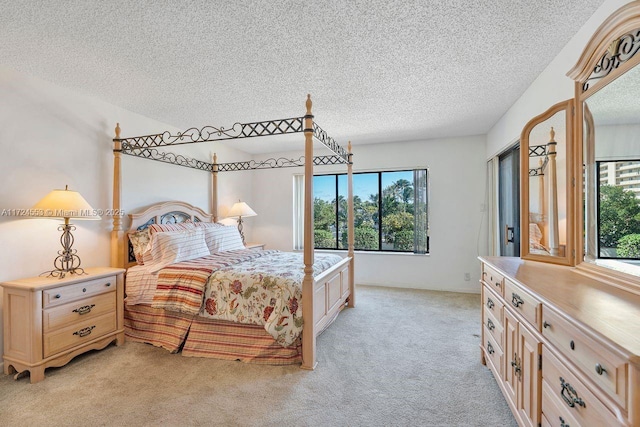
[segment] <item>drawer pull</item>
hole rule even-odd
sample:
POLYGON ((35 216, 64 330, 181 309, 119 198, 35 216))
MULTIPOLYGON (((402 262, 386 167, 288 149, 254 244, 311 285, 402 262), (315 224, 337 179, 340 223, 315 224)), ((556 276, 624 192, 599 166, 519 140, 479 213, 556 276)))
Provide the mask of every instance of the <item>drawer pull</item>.
POLYGON ((514 353, 514 360, 511 361, 511 366, 514 367, 515 374, 520 380, 521 376, 521 370, 520 361, 517 355, 517 354, 514 353))
POLYGON ((84 289, 81 291, 86 292, 86 288, 82 288, 84 289))
POLYGON ((55 297, 57 299, 61 298, 61 294, 56 294, 55 297))
POLYGON ((494 351, 493 347, 490 342, 487 342, 487 350, 489 354, 494 354, 495 350, 494 351))
POLYGON ((80 337, 84 337, 90 335, 92 331, 96 326, 94 325, 92 326, 83 328, 73 333, 73 335, 77 335, 80 337))
POLYGON ((108 281, 105 285, 106 287, 110 287, 111 285, 110 281, 109 283, 108 281))
POLYGON ((600 364, 598 362, 595 366, 595 370, 598 375, 602 375, 607 370, 600 364))
POLYGON ((92 305, 86 305, 73 310, 73 312, 75 312, 79 314, 79 315, 83 315, 89 313, 90 313, 92 308, 95 307, 95 304, 90 304, 92 305))
POLYGON ((524 304, 524 300, 518 295, 516 293, 512 293, 512 305, 517 308, 521 305, 523 305, 524 304))
POLYGON ((501 283, 499 282, 495 282, 495 286, 497 287, 501 287, 501 283))
POLYGON ((565 423, 565 420, 561 417, 559 417, 560 422, 560 424, 561 422, 560 427, 570 427, 570 425, 565 423))
POLYGON ((495 326, 491 319, 488 319, 487 322, 487 328, 491 331, 493 331, 495 328, 495 326))
POLYGON ((489 309, 493 309, 493 308, 495 305, 493 301, 492 302, 491 298, 487 298, 487 302, 486 304, 489 309))
POLYGON ((571 350, 575 350, 575 343, 572 339, 570 342, 570 346, 571 350))
POLYGON ((586 405, 582 399, 578 397, 576 390, 568 383, 564 381, 565 380, 560 376, 561 388, 561 396, 565 402, 568 406, 573 408, 577 405, 586 408, 586 405))
POLYGON ((545 329, 551 327, 551 324, 546 321, 544 321, 543 324, 543 326, 545 329))

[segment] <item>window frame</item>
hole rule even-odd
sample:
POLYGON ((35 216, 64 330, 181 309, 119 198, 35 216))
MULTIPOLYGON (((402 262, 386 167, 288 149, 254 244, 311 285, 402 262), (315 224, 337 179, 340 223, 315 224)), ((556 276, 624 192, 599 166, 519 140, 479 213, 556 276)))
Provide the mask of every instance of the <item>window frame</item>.
MULTIPOLYGON (((355 251, 373 253, 387 253, 417 255, 426 255, 430 254, 429 217, 429 187, 430 183, 429 168, 425 167, 418 167, 414 168, 403 168, 353 172, 353 176, 365 174, 377 174, 378 207, 377 211, 379 220, 378 229, 378 249, 366 249, 354 248, 355 251), (425 192, 426 218, 425 230, 426 234, 426 248, 425 252, 416 252, 416 247, 414 242, 413 250, 409 251, 404 250, 386 249, 382 248, 383 233, 382 226, 383 211, 382 196, 383 174, 388 173, 406 172, 415 173, 415 171, 424 171, 426 178, 425 192)), ((335 247, 317 247, 314 240, 314 250, 341 251, 347 251, 348 248, 339 248, 340 237, 338 233, 340 221, 339 218, 339 204, 338 200, 339 192, 339 176, 347 176, 347 173, 339 172, 334 173, 328 173, 314 174, 314 178, 321 176, 333 176, 335 184, 335 223, 336 226, 335 247)), ((415 179, 412 183, 415 192, 415 179)), ((314 219, 314 230, 315 228, 315 217, 314 219)))

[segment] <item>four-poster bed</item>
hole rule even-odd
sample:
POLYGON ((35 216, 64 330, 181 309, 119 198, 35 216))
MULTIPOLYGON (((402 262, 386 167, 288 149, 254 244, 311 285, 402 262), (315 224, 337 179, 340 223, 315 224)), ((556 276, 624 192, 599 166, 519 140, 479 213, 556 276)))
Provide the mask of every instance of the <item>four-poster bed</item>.
POLYGON ((557 154, 554 128, 551 126, 549 142, 544 145, 530 145, 528 148, 530 160, 537 157, 538 161, 537 167, 529 168, 529 186, 531 193, 535 189, 537 193, 537 200, 530 201, 529 224, 529 253, 541 255, 561 255, 562 248, 559 243, 558 192, 556 158, 557 154))
MULTIPOLYGON (((148 342, 176 351, 183 346, 183 354, 250 360, 265 363, 300 361, 300 355, 303 369, 314 369, 316 362, 316 338, 333 320, 345 305, 355 306, 354 281, 354 253, 352 165, 351 144, 345 151, 313 121, 311 97, 307 95, 306 114, 302 117, 247 123, 237 123, 230 129, 206 127, 200 129, 194 128, 174 135, 169 132, 121 139, 118 124, 114 141, 114 165, 113 204, 114 212, 121 212, 122 179, 121 174, 121 154, 140 157, 204 171, 211 174, 211 214, 183 202, 168 202, 152 206, 140 213, 131 215, 130 233, 151 228, 151 233, 162 223, 194 222, 197 228, 212 228, 218 220, 217 189, 219 173, 235 171, 304 166, 305 176, 303 270, 300 275, 302 318, 302 332, 299 340, 284 347, 275 342, 260 326, 205 318, 189 313, 164 310, 143 304, 126 306, 125 313, 128 337, 136 341, 148 342), (317 261, 314 255, 313 199, 313 165, 333 165, 346 163, 348 179, 348 252, 346 257, 331 265, 323 265, 324 257, 317 261), (161 147, 184 144, 284 134, 305 133, 305 155, 297 160, 275 159, 220 164, 215 154, 211 163, 160 151, 161 147), (333 153, 327 156, 313 156, 313 138, 319 141, 333 153), (258 348, 258 354, 244 358, 239 356, 247 347, 258 348), (226 342, 226 336, 242 334, 242 344, 226 342), (207 340, 216 341, 208 348, 207 340), (229 351, 220 351, 225 346, 229 351)), ((136 264, 129 238, 123 229, 122 218, 116 215, 113 219, 112 244, 112 262, 114 266, 129 268, 136 264)), ((242 263, 264 255, 263 265, 273 251, 248 251, 236 251, 242 263)), ((298 307, 289 303, 288 311, 294 318, 298 307)), ((224 261, 222 270, 229 270, 228 262, 224 261)), ((201 292, 210 292, 212 288, 208 287, 201 292)), ((287 271, 286 277, 296 274, 287 271)))

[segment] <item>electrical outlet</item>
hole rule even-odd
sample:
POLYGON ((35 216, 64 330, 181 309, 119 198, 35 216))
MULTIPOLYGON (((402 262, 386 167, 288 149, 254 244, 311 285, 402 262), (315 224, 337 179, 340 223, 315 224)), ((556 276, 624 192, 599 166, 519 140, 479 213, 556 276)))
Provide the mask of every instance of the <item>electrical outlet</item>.
POLYGON ((470 281, 470 272, 469 274, 468 272, 464 274, 464 280, 466 281, 470 281))

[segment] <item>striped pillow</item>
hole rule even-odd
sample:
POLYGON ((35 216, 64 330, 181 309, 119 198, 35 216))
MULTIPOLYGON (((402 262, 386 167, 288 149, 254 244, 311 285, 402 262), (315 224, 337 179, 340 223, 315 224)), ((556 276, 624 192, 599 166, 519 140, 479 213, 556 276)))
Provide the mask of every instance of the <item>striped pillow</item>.
POLYGON ((218 227, 208 227, 204 228, 205 234, 205 241, 211 253, 245 249, 242 239, 236 226, 223 226, 218 224, 218 227))
POLYGON ((191 229, 178 231, 157 232, 153 235, 151 245, 151 255, 155 264, 151 272, 156 272, 168 265, 201 257, 211 255, 204 239, 204 233, 203 229, 195 227, 191 229))
POLYGON ((197 225, 189 220, 181 223, 151 224, 148 228, 151 236, 152 235, 159 232, 178 231, 186 230, 195 228, 197 225))

